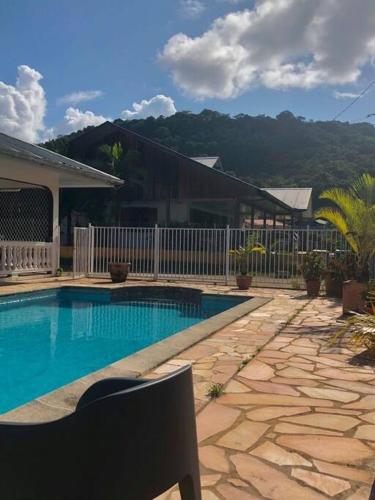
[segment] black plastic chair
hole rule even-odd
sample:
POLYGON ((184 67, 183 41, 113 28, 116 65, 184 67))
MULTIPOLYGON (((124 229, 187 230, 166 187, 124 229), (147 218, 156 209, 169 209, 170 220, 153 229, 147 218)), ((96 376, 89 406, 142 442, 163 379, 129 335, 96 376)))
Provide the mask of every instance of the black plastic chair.
POLYGON ((178 483, 183 500, 201 500, 198 456, 191 366, 187 366, 158 380, 149 380, 117 378, 105 379, 94 384, 81 396, 74 413, 55 421, 37 424, 0 423, 0 500, 151 500, 178 483))

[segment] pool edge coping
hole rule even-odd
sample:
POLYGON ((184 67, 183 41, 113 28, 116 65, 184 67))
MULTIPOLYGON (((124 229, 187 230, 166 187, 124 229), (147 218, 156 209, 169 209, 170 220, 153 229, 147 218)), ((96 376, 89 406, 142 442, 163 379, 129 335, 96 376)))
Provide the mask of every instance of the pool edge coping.
MULTIPOLYGON (((78 398, 91 385, 101 379, 114 376, 123 377, 129 376, 137 378, 176 356, 229 325, 263 306, 274 299, 270 297, 249 296, 248 300, 225 311, 170 336, 137 352, 105 366, 24 404, 0 415, 0 421, 28 422, 32 423, 56 420, 73 411, 78 398)), ((210 294, 202 291, 202 294, 227 297, 231 295, 224 293, 210 294)), ((109 287, 91 287, 106 290, 114 290, 109 287)), ((56 288, 62 288, 67 285, 61 285, 56 288)))
POLYGON ((207 338, 225 327, 266 304, 272 300, 272 298, 255 297, 249 297, 249 299, 240 304, 190 327, 183 330, 143 349, 116 362, 111 364, 110 366, 125 368, 124 363, 129 371, 141 374, 147 372, 207 338), (147 359, 144 355, 147 354, 147 359))

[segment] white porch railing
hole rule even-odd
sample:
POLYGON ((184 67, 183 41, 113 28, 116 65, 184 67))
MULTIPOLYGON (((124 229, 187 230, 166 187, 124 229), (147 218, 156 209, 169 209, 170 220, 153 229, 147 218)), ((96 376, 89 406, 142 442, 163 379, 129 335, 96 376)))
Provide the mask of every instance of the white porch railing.
POLYGON ((0 241, 0 275, 53 272, 56 262, 56 250, 54 243, 40 242, 6 241, 0 241))
POLYGON ((222 229, 158 228, 94 227, 87 228, 75 228, 75 238, 73 267, 75 275, 98 276, 107 276, 109 262, 131 262, 131 276, 158 279, 191 280, 232 283, 239 272, 238 266, 230 254, 230 250, 245 244, 246 240, 250 234, 255 235, 257 241, 266 247, 266 255, 253 254, 248 257, 248 270, 254 277, 254 285, 287 286, 299 286, 303 283, 298 272, 304 253, 310 250, 318 250, 326 260, 331 253, 348 251, 347 242, 338 231, 323 229, 239 229, 226 228, 222 229))

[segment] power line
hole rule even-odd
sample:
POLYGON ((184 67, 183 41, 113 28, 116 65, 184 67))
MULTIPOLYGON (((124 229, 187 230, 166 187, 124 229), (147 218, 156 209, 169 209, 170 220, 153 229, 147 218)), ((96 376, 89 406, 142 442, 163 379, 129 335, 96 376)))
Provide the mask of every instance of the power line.
POLYGON ((362 115, 362 116, 355 119, 356 120, 351 120, 352 125, 353 124, 355 124, 359 123, 364 122, 368 119, 372 118, 373 120, 375 117, 375 113, 368 113, 370 114, 362 115))
POLYGON ((375 84, 375 79, 371 81, 366 88, 362 90, 360 94, 351 102, 346 106, 338 113, 334 116, 332 120, 334 121, 344 113, 352 106, 362 97, 366 94, 369 89, 375 84))

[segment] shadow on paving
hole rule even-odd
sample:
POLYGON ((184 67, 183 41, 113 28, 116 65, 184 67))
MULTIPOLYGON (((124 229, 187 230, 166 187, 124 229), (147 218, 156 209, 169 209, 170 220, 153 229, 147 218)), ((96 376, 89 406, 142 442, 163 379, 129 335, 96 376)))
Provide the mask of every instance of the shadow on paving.
POLYGON ((354 357, 349 360, 349 364, 356 366, 362 366, 364 365, 374 367, 375 365, 375 352, 370 350, 367 350, 353 356, 354 357))

